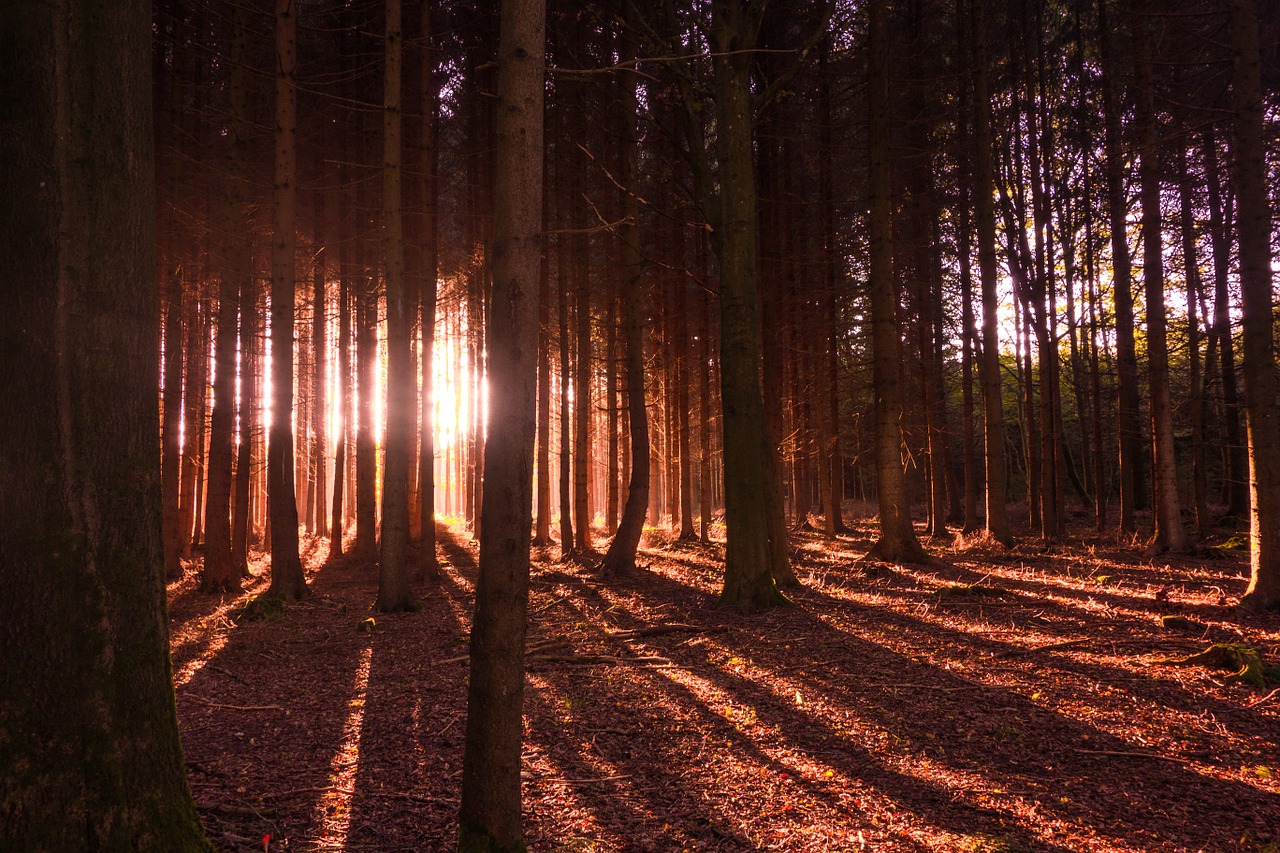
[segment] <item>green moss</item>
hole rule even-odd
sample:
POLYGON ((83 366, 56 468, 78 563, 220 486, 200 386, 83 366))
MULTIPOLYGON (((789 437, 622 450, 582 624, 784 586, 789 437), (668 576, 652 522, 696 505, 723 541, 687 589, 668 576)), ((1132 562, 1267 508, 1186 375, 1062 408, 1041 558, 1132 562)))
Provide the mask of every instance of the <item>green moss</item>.
POLYGON ((368 617, 357 624, 357 632, 366 633, 372 634, 376 628, 376 620, 372 617, 368 617))
POLYGON ((1248 551, 1250 548, 1250 540, 1248 535, 1238 534, 1234 534, 1222 542, 1211 547, 1219 550, 1240 551, 1238 550, 1248 551))
POLYGON ((1265 665, 1258 650, 1254 647, 1240 643, 1218 643, 1210 646, 1201 652, 1184 658, 1164 660, 1160 662, 1180 666, 1190 666, 1197 665, 1212 669, 1227 670, 1231 673, 1223 679, 1228 682, 1244 683, 1260 689, 1267 687, 1269 683, 1280 683, 1280 667, 1265 665))
POLYGON ((232 620, 237 623, 248 621, 265 621, 278 619, 282 616, 284 607, 284 596, 265 593, 251 597, 242 607, 235 609, 231 615, 232 620))

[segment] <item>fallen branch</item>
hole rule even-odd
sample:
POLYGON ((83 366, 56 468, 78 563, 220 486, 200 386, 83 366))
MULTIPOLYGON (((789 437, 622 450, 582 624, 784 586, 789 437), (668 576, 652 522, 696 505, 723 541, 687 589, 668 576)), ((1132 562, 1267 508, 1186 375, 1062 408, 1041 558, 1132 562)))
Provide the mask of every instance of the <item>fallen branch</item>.
POLYGON ((722 626, 705 627, 681 623, 671 623, 671 624, 652 626, 643 628, 627 629, 612 632, 608 632, 608 636, 615 639, 631 639, 655 636, 685 631, 695 633, 708 633, 727 630, 727 628, 722 626))
POLYGON ((1159 760, 1167 761, 1186 764, 1191 763, 1185 759, 1152 753, 1132 751, 1097 750, 1081 749, 1077 748, 1073 751, 1082 754, 1121 757, 1130 757, 1159 760))
POLYGON ((1253 708, 1261 705, 1280 694, 1280 688, 1277 688, 1261 698, 1244 706, 1247 708, 1253 708))
POLYGON ((285 710, 282 706, 274 705, 250 706, 241 706, 226 704, 215 702, 193 694, 180 694, 186 698, 214 708, 243 711, 276 710, 282 711, 285 710))

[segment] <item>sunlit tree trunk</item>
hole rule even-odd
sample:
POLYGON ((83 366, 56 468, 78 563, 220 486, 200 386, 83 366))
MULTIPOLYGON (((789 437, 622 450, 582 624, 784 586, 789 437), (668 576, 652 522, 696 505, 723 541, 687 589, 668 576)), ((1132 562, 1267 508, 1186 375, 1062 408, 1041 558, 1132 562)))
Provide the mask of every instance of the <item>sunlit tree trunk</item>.
POLYGON ((551 417, 551 396, 550 273, 549 241, 545 233, 548 218, 548 192, 544 189, 542 217, 544 230, 539 266, 539 326, 538 373, 536 484, 536 511, 534 545, 545 548, 551 544, 552 479, 550 445, 551 417))
POLYGON ((1218 144, 1211 131, 1205 131, 1203 149, 1210 218, 1209 224, 1214 270, 1214 312, 1211 331, 1216 342, 1217 364, 1222 386, 1226 471, 1224 476, 1227 516, 1238 523, 1247 510, 1249 469, 1245 441, 1241 434, 1239 396, 1231 316, 1231 298, 1229 285, 1232 221, 1231 205, 1222 200, 1222 179, 1218 156, 1218 144))
POLYGON ((335 437, 335 454, 330 529, 330 557, 342 556, 344 550, 346 473, 348 467, 347 450, 352 408, 350 346, 351 333, 349 280, 350 276, 349 251, 344 241, 339 251, 339 320, 338 339, 337 392, 339 412, 335 437))
POLYGON ((573 275, 576 281, 576 330, 574 388, 573 506, 576 525, 575 550, 584 555, 592 553, 591 518, 588 492, 591 454, 590 429, 592 405, 591 373, 592 353, 590 285, 590 243, 587 234, 578 234, 573 237, 573 275))
POLYGON ((420 542, 418 575, 434 581, 439 577, 435 527, 435 422, 434 413, 435 365, 434 361, 439 253, 438 227, 437 132, 439 101, 435 78, 435 54, 432 48, 431 1, 420 0, 421 139, 418 186, 419 202, 422 206, 421 255, 421 278, 418 292, 421 329, 420 365, 422 380, 420 403, 419 469, 418 474, 420 542))
POLYGON ((276 0, 276 121, 272 259, 271 322, 272 367, 272 421, 268 452, 268 496, 271 520, 271 595, 300 599, 308 590, 299 555, 297 506, 293 481, 293 412, 295 259, 296 137, 295 38, 297 21, 294 0, 276 0))
POLYGON ((536 396, 538 258, 541 250, 541 219, 545 9, 542 0, 503 0, 498 67, 494 188, 494 286, 488 373, 492 418, 488 443, 475 615, 471 635, 471 663, 459 826, 459 851, 524 851, 521 805, 521 760, 524 645, 528 586, 536 396))
POLYGON ((1232 32, 1236 52, 1233 83, 1233 104, 1236 144, 1234 177, 1239 208, 1238 225, 1243 341, 1243 370, 1245 379, 1250 468, 1251 524, 1251 579, 1241 604, 1251 609, 1280 609, 1280 427, 1277 410, 1276 369, 1274 353, 1274 299, 1271 263, 1271 213, 1269 207, 1264 122, 1264 100, 1261 86, 1258 15, 1254 0, 1234 0, 1231 6, 1232 32))
POLYGON ((309 525, 316 536, 323 537, 328 533, 326 497, 327 476, 326 465, 328 409, 328 397, 326 364, 328 356, 326 301, 328 263, 328 250, 325 244, 327 207, 325 189, 317 190, 314 210, 316 255, 314 261, 312 288, 312 340, 313 354, 311 382, 314 396, 313 434, 311 448, 312 463, 309 475, 312 483, 309 504, 309 525))
POLYGON ((0 846, 12 851, 209 851, 184 774, 167 640, 161 520, 158 304, 156 298, 155 211, 150 64, 150 3, 69 0, 58 3, 9 3, 0 8, 0 100, 6 110, 0 147, 0 265, 5 275, 0 301, 5 330, 0 355, 0 392, 9 403, 0 424, 4 455, 0 470, 0 810, 0 846))
POLYGON ((1200 273, 1191 179, 1187 160, 1188 154, 1187 145, 1182 143, 1178 155, 1179 177, 1179 198, 1182 254, 1186 295, 1189 375, 1188 403, 1191 410, 1191 448, 1193 472, 1193 494, 1197 533, 1203 537, 1212 525, 1207 502, 1207 474, 1205 464, 1204 429, 1204 389, 1201 352, 1202 332, 1198 315, 1200 296, 1200 273))

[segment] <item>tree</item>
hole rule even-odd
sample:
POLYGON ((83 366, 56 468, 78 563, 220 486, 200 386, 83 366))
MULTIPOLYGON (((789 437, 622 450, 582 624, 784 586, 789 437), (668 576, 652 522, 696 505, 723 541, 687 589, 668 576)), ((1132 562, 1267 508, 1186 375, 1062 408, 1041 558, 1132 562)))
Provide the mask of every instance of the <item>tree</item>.
POLYGON ((1136 50, 1137 86, 1137 119, 1141 148, 1140 180, 1144 255, 1143 272, 1147 314, 1148 365, 1155 473, 1155 532, 1148 551, 1186 550, 1189 545, 1186 529, 1182 521, 1174 447, 1174 436, 1164 295, 1164 275, 1158 127, 1154 104, 1154 88, 1150 43, 1153 37, 1149 17, 1137 20, 1146 10, 1137 7, 1133 13, 1133 33, 1136 50))
POLYGON ((771 548, 771 511, 781 512, 781 506, 771 507, 767 492, 772 461, 760 383, 759 299, 757 282, 756 209, 752 144, 751 52, 756 43, 765 6, 764 0, 713 0, 711 18, 713 89, 717 120, 716 155, 720 178, 719 204, 711 235, 720 261, 721 336, 720 354, 724 441, 726 544, 724 584, 719 601, 722 605, 753 611, 788 602, 773 579, 790 571, 785 564, 777 565, 780 549, 771 548))
POLYGON ((286 598, 302 598, 307 592, 306 582, 299 557, 298 518, 294 481, 293 436, 294 321, 296 232, 295 227, 296 171, 296 12, 293 0, 276 0, 276 114, 271 303, 272 387, 272 420, 268 451, 268 496, 271 518, 271 584, 268 594, 286 598))
MULTIPOLYGON (((602 572, 616 574, 635 569, 635 557, 648 509, 650 485, 650 450, 647 407, 645 402, 644 355, 645 298, 643 278, 643 259, 640 248, 639 207, 635 190, 637 161, 637 73, 633 67, 622 72, 618 110, 621 141, 619 180, 623 197, 623 217, 619 232, 625 355, 625 379, 630 442, 630 474, 627 495, 618 529, 601 564, 602 572)), ((624 67, 635 60, 634 43, 629 24, 619 39, 619 60, 624 67)), ((634 23, 633 4, 625 2, 628 24, 634 23)))
POLYGON ((521 817, 521 756, 525 634, 527 610, 535 421, 539 257, 542 243, 541 218, 545 26, 545 0, 503 0, 501 14, 497 91, 493 237, 493 294, 488 353, 491 423, 487 445, 475 613, 471 636, 471 659, 458 843, 459 851, 524 851, 521 817))
POLYGON ((973 133, 975 211, 978 239, 979 272, 982 307, 982 351, 979 371, 982 388, 984 418, 986 499, 986 532, 995 541, 1007 545, 1013 543, 1006 505, 1005 447, 998 325, 999 296, 997 290, 991 130, 986 45, 985 0, 972 0, 972 39, 974 128, 973 133))
POLYGON ((1130 256, 1127 231, 1128 205, 1124 187, 1121 107, 1115 84, 1115 35, 1108 27, 1106 13, 1107 0, 1099 0, 1099 25, 1102 44, 1102 90, 1105 127, 1104 156, 1111 232, 1113 286, 1115 314, 1119 436, 1120 524, 1121 531, 1132 532, 1136 529, 1134 514, 1142 490, 1141 435, 1139 420, 1139 399, 1130 256))
POLYGON ((891 216, 888 109, 889 105, 889 73, 888 0, 872 0, 869 4, 869 53, 868 76, 870 201, 869 222, 870 237, 869 286, 875 416, 876 471, 880 535, 868 555, 888 561, 921 562, 926 558, 912 527, 900 450, 902 439, 899 424, 902 397, 898 384, 900 349, 896 283, 893 274, 892 220, 891 216))
POLYGON ((1231 28, 1236 51, 1233 81, 1233 107, 1236 142, 1234 179, 1239 208, 1238 229, 1242 307, 1243 355, 1250 467, 1251 547, 1251 580, 1241 604, 1252 609, 1280 609, 1280 425, 1278 421, 1270 243, 1271 219, 1267 194, 1267 176, 1257 10, 1253 0, 1234 0, 1231 6, 1231 28))
POLYGON ((151 108, 137 93, 150 91, 149 2, 74 2, 7 4, 0 12, 5 49, 0 60, 0 101, 7 106, 0 161, 22 166, 0 170, 0 263, 8 276, 0 294, 5 326, 0 356, 0 387, 8 399, 23 401, 0 421, 6 452, 0 465, 0 671, 0 819, 8 850, 209 851, 185 778, 168 659, 161 532, 160 429, 156 405, 160 358, 154 248, 155 220, 151 108))
POLYGON ((385 7, 386 47, 384 97, 383 239, 388 325, 388 400, 382 500, 379 590, 375 608, 383 612, 404 611, 414 606, 410 585, 407 553, 408 539, 408 482, 415 413, 415 373, 409 341, 412 324, 411 307, 405 280, 401 158, 401 74, 403 43, 400 0, 387 0, 385 7))
MULTIPOLYGON (((252 229, 245 210, 248 200, 247 132, 248 70, 245 57, 247 11, 238 8, 234 14, 229 87, 232 114, 227 133, 227 160, 231 174, 225 189, 223 245, 223 266, 220 283, 215 363, 214 403, 210 431, 208 496, 205 505, 205 525, 206 547, 200 588, 206 592, 228 592, 238 588, 242 571, 233 558, 231 507, 234 449, 235 382, 238 310, 244 298, 252 298, 252 229)), ((247 459, 241 458, 240 465, 247 465, 247 459)))

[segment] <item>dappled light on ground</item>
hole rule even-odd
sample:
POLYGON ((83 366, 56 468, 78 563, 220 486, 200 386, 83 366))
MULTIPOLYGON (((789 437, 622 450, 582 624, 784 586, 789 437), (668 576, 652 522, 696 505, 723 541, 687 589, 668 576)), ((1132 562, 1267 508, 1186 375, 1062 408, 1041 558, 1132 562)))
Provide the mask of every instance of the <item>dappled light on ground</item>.
MULTIPOLYGON (((851 538, 796 534, 797 605, 752 616, 717 609, 723 546, 680 543, 651 530, 636 573, 607 580, 581 561, 557 562, 558 548, 535 549, 529 612, 524 770, 527 836, 532 850, 1045 851, 1265 851, 1280 841, 1280 696, 1224 680, 1225 673, 1171 663, 1216 641, 1249 641, 1270 661, 1280 659, 1280 619, 1242 614, 1222 604, 1244 588, 1238 557, 1193 556, 1147 563, 1093 544, 1065 544, 1048 553, 934 547, 945 563, 924 567, 866 565, 857 561, 870 542, 865 527, 851 538), (1195 630, 1167 628, 1161 615, 1183 616, 1195 630)), ((209 659, 179 690, 179 708, 197 801, 215 840, 239 851, 268 833, 294 850, 448 850, 453 846, 465 715, 467 631, 476 571, 476 547, 462 527, 439 527, 440 584, 418 586, 421 612, 377 617, 372 634, 360 631, 376 594, 376 567, 341 559, 312 567, 313 600, 286 607, 275 621, 232 623, 214 602, 173 585, 175 653, 209 659)))

